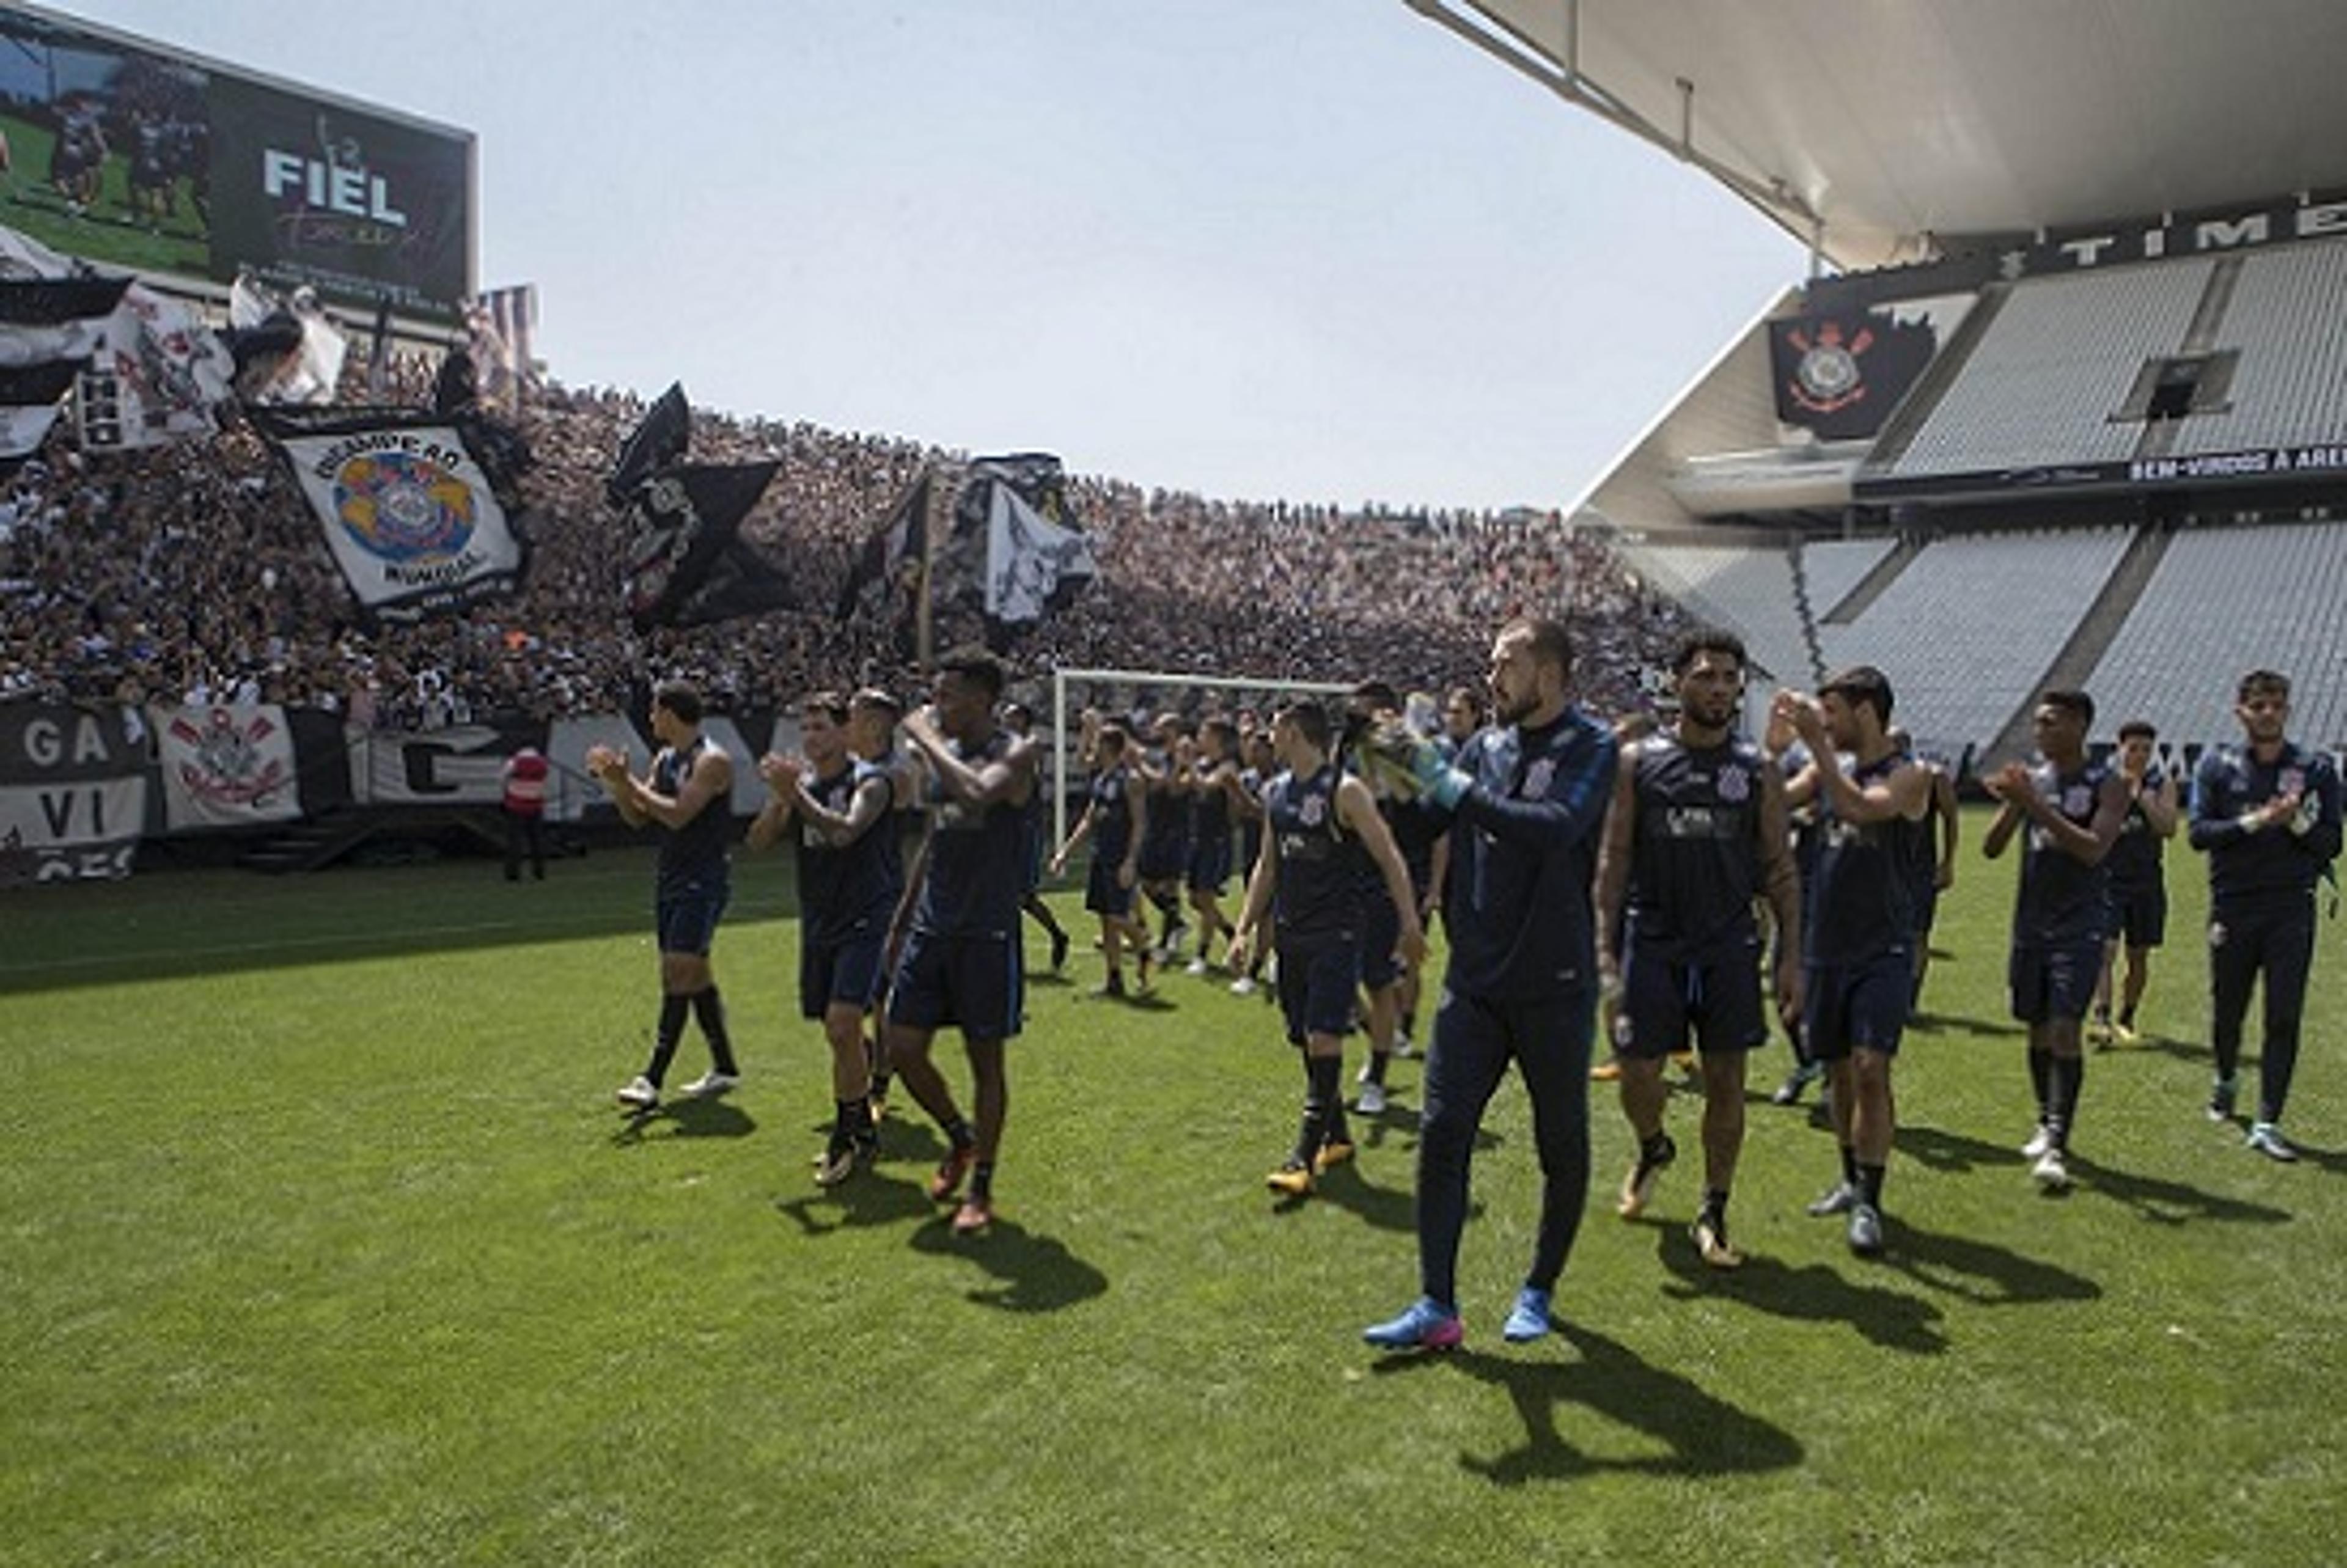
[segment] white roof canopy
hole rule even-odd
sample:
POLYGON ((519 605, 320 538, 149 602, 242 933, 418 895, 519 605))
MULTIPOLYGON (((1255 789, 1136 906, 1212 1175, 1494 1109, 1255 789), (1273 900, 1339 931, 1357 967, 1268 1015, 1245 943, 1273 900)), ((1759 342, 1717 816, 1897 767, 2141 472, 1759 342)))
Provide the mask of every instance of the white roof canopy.
POLYGON ((1939 255, 1959 236, 2016 236, 2127 216, 2178 212, 2347 187, 2347 5, 2335 0, 1407 0, 1412 6, 1577 104, 1704 168, 1842 268, 1859 269, 1939 255))

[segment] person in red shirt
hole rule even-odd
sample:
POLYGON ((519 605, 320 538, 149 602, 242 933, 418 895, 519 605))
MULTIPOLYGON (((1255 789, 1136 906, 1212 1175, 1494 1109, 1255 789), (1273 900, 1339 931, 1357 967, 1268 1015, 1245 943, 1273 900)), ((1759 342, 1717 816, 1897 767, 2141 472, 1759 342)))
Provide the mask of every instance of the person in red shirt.
POLYGON ((503 807, 506 822, 505 876, 507 881, 518 881, 522 856, 526 848, 536 880, 545 879, 544 815, 549 771, 548 762, 537 748, 526 745, 509 757, 502 768, 503 807))

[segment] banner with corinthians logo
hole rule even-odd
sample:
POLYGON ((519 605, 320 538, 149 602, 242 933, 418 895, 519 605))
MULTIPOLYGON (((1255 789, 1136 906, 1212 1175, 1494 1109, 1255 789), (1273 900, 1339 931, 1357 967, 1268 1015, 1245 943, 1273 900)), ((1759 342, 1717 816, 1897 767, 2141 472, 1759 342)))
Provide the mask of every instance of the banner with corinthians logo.
POLYGON ((363 608, 378 618, 403 621, 461 610, 477 600, 513 590, 522 573, 524 551, 479 462, 456 427, 439 415, 380 411, 338 419, 274 417, 263 421, 320 521, 330 550, 363 608))
POLYGON ((1778 419, 1785 425, 1805 427, 1828 441, 1873 438, 1934 355, 1938 337, 1930 317, 1903 318, 1887 310, 1818 313, 1769 323, 1771 361, 1778 419))
POLYGON ((297 818, 302 815, 294 741, 283 709, 275 705, 150 708, 149 723, 156 738, 169 830, 251 826, 297 818))

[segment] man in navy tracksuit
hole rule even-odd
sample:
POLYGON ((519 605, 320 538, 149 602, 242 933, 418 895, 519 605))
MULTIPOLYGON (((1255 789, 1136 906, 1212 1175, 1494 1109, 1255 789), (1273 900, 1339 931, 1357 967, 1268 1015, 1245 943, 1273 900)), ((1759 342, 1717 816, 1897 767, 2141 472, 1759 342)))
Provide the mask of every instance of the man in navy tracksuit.
POLYGON ((1423 1081, 1417 1204, 1421 1296, 1397 1318, 1368 1327, 1364 1338, 1383 1349, 1451 1348, 1462 1338, 1455 1289, 1456 1259, 1467 1206, 1470 1153, 1485 1108, 1512 1060, 1522 1072, 1532 1103, 1544 1196, 1531 1267, 1502 1331, 1510 1341, 1532 1341, 1549 1331, 1552 1296, 1578 1228, 1590 1181, 1587 1078, 1597 990, 1592 897, 1594 870, 1616 768, 1617 746, 1610 729, 1567 701, 1573 647, 1564 625, 1550 620, 1517 620, 1501 630, 1493 646, 1490 676, 1497 723, 1471 738, 1452 762, 1399 726, 1384 743, 1405 763, 1427 799, 1451 817, 1451 853, 1443 909, 1451 951, 1423 1081))
POLYGON ((2210 881, 2211 1027, 2217 1074, 2207 1112, 2213 1122, 2230 1122, 2236 1105, 2238 1065, 2250 991, 2261 973, 2264 984, 2264 1038, 2258 1113, 2248 1134, 2247 1146, 2280 1162, 2294 1161, 2298 1154, 2279 1131, 2295 1064, 2315 931, 2314 887, 2342 847, 2340 781, 2331 759, 2286 740, 2290 682, 2281 673, 2258 669, 2239 681, 2235 712, 2245 733, 2245 745, 2212 747, 2200 757, 2194 782, 2188 835, 2192 847, 2208 854, 2210 881))

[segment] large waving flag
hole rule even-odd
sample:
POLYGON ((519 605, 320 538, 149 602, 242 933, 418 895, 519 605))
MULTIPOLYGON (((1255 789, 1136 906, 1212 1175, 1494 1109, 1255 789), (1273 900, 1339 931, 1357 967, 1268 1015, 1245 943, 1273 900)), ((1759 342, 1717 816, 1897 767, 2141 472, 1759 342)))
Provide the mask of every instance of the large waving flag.
POLYGON ((133 282, 105 324, 101 342, 78 383, 76 400, 81 443, 88 448, 137 448, 211 433, 216 427, 215 409, 229 395, 236 370, 231 352, 190 306, 133 282))
POLYGON ((927 468, 898 499, 889 514, 867 538, 844 582, 834 617, 843 622, 866 612, 885 612, 895 600, 894 592, 907 560, 925 568, 928 555, 928 524, 933 487, 933 474, 927 468))
POLYGON ((83 364, 102 342, 107 320, 115 312, 130 282, 129 279, 17 277, 0 278, 0 460, 20 459, 36 450, 56 420, 64 394, 70 389, 83 364))
POLYGON ((680 461, 690 448, 691 409, 681 383, 673 383, 654 402, 622 445, 606 483, 606 494, 616 507, 630 507, 635 489, 658 471, 680 461))
POLYGON ((743 465, 678 465, 664 468, 636 487, 630 511, 634 531, 627 559, 625 597, 636 626, 698 624, 784 608, 795 601, 786 576, 763 559, 741 536, 740 528, 780 466, 770 460, 743 465))
POLYGON ((1099 575, 1092 538, 1077 526, 1067 502, 1060 459, 1046 453, 1022 453, 974 460, 956 503, 950 563, 941 569, 942 589, 984 612, 989 641, 999 647, 1020 628, 1031 625, 1061 609, 1099 575))
POLYGON ((361 606, 376 618, 405 620, 459 610, 479 600, 509 591, 519 582, 526 553, 484 466, 460 426, 433 414, 372 411, 345 417, 284 418, 255 411, 256 422, 275 444, 322 527, 326 543, 361 606))

